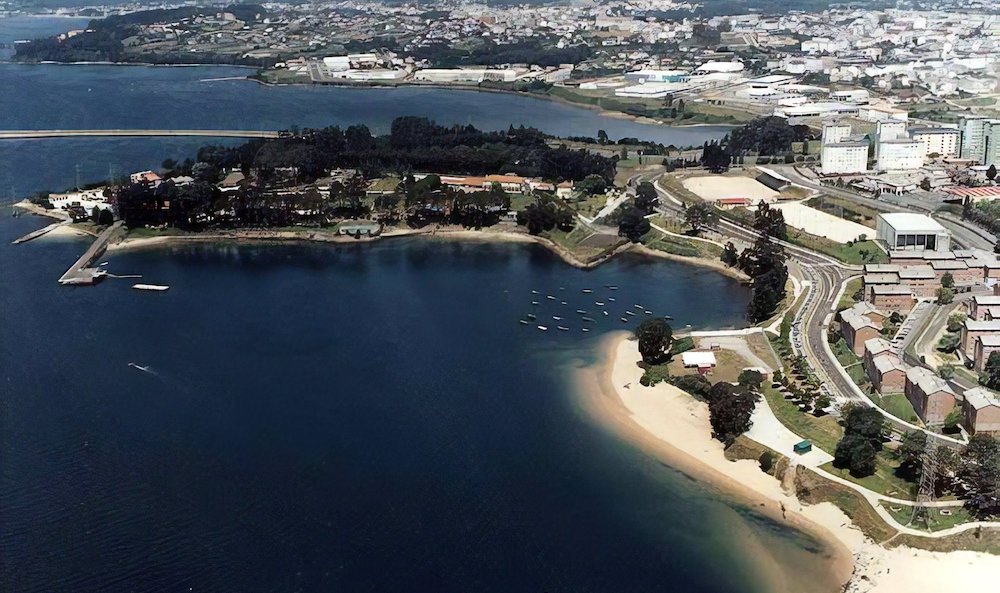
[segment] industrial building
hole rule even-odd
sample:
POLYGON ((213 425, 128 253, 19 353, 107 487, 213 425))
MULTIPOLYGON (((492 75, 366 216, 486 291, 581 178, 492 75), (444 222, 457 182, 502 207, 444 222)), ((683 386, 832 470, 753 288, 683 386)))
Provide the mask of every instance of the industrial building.
POLYGON ((876 239, 889 250, 922 250, 944 252, 950 251, 950 236, 947 230, 937 222, 928 216, 920 214, 908 213, 879 213, 876 219, 876 239))
POLYGON ((836 120, 828 120, 823 123, 822 140, 822 145, 837 143, 847 141, 852 131, 850 123, 836 120))
POLYGON ((960 133, 958 129, 948 128, 911 128, 909 132, 911 138, 916 141, 922 144, 925 157, 936 154, 940 157, 959 157, 960 133))

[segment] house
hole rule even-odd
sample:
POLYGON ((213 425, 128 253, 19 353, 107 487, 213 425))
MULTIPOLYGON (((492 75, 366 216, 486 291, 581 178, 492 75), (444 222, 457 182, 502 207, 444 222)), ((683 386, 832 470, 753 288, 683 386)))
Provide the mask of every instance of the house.
POLYGON ((906 379, 904 393, 918 415, 924 422, 929 424, 943 423, 946 417, 956 406, 957 396, 945 380, 923 367, 913 367, 906 371, 906 379))
POLYGON ((750 199, 745 197, 725 197, 718 199, 714 204, 721 209, 728 210, 740 207, 749 207, 752 203, 750 199))
POLYGON ((976 433, 1000 434, 1000 397, 995 393, 982 387, 978 387, 964 392, 963 414, 965 427, 969 432, 976 433))
POLYGON ((914 301, 914 296, 909 287, 905 285, 900 284, 898 285, 875 285, 865 290, 868 292, 868 302, 878 309, 891 312, 907 312, 913 307, 914 301))
POLYGON ((952 260, 940 260, 931 262, 930 266, 934 271, 939 285, 946 272, 951 274, 955 285, 962 286, 972 286, 978 283, 982 280, 983 272, 980 267, 970 266, 966 260, 958 259, 952 260))
POLYGON ((906 377, 904 368, 895 354, 886 353, 872 358, 872 365, 868 375, 875 389, 881 393, 899 393, 904 391, 906 377))
POLYGON ((573 194, 574 190, 574 185, 573 181, 564 181, 556 185, 556 196, 562 199, 570 198, 573 194))
POLYGON ((850 310, 857 314, 862 315, 870 319, 874 324, 881 325, 885 319, 889 317, 886 313, 874 307, 869 303, 864 300, 853 305, 850 310))
POLYGON ((990 307, 1000 306, 1000 296, 990 295, 976 295, 967 302, 968 312, 968 318, 981 321, 985 319, 985 314, 990 307))
POLYGON ((153 171, 148 170, 130 174, 129 179, 132 184, 145 184, 156 188, 162 181, 161 177, 153 171))
POLYGON ((974 319, 965 319, 961 333, 961 349, 963 353, 968 360, 972 360, 975 354, 976 341, 980 336, 993 335, 1000 335, 1000 320, 988 321, 978 321, 974 319))
POLYGON ((863 355, 865 350, 865 342, 874 338, 880 337, 881 333, 881 323, 876 324, 873 320, 866 316, 858 314, 852 307, 841 312, 840 329, 846 343, 854 352, 859 357, 863 355))
POLYGON ((1000 335, 992 334, 990 335, 981 335, 976 338, 973 357, 974 369, 978 371, 984 370, 986 362, 988 362, 990 355, 996 351, 1000 351, 1000 335))
POLYGON ((245 181, 246 177, 241 171, 234 171, 227 174, 219 184, 219 187, 223 189, 236 189, 245 181))
POLYGON ((700 374, 707 374, 717 365, 715 354, 709 351, 687 351, 682 354, 682 363, 685 368, 696 368, 700 374))
POLYGON ((515 175, 486 175, 483 189, 490 189, 494 183, 499 184, 503 191, 510 193, 520 193, 525 183, 525 178, 515 175))

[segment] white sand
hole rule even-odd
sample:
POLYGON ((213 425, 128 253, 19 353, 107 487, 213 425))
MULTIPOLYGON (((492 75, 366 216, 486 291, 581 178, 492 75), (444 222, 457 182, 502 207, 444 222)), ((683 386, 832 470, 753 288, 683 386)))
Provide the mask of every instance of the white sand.
POLYGON ((781 210, 788 225, 814 235, 827 238, 840 243, 845 243, 856 240, 859 236, 864 235, 870 239, 875 237, 875 229, 853 222, 838 217, 806 205, 800 202, 775 203, 772 207, 781 210))
POLYGON ((682 182, 685 187, 706 201, 714 201, 724 198, 734 198, 738 197, 749 198, 755 203, 761 200, 772 202, 777 199, 778 193, 750 177, 736 176, 711 175, 685 178, 682 182))
POLYGON ((674 387, 665 383, 649 388, 640 386, 641 370, 635 364, 639 359, 637 343, 622 333, 609 339, 606 351, 608 359, 604 368, 598 371, 598 377, 582 375, 591 382, 599 381, 609 397, 617 397, 619 406, 599 402, 589 406, 593 412, 616 427, 627 438, 669 459, 670 465, 745 497, 755 503, 766 501, 761 510, 775 512, 779 518, 787 511, 786 521, 802 529, 835 538, 842 551, 833 558, 833 571, 841 583, 848 579, 850 556, 854 559, 854 573, 847 590, 856 593, 964 593, 977 589, 991 590, 1000 574, 1000 557, 971 552, 936 553, 904 547, 885 549, 868 539, 850 523, 850 519, 834 504, 803 505, 776 480, 759 469, 756 462, 748 460, 732 462, 725 459, 722 444, 710 437, 707 406, 674 387), (844 553, 849 553, 846 567, 844 553))

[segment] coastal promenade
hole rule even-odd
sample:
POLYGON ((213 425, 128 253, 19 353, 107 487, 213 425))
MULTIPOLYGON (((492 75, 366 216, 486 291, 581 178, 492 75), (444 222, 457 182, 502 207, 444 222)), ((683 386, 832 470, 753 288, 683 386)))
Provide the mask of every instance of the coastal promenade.
POLYGON ((282 132, 263 130, 154 130, 132 129, 106 129, 100 130, 66 129, 56 130, 8 130, 0 131, 0 140, 38 139, 80 137, 216 137, 239 138, 266 138, 271 139, 280 137, 282 132))
POLYGON ((105 274, 98 268, 91 267, 94 261, 104 253, 111 238, 123 225, 123 221, 117 221, 103 231, 85 252, 59 279, 59 283, 65 285, 90 285, 95 283, 105 274))

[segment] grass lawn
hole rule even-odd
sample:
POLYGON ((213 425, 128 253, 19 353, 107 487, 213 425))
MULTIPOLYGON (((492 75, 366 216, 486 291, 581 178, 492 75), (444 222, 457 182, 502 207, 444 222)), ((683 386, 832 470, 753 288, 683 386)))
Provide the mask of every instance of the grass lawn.
POLYGON ((762 333, 754 333, 746 336, 746 341, 752 353, 776 370, 782 368, 781 362, 777 357, 766 335, 762 333))
POLYGON ((510 197, 511 201, 510 205, 510 209, 516 211, 524 210, 528 205, 535 202, 535 198, 531 195, 519 194, 511 194, 510 197))
POLYGON ((580 244, 586 239, 596 233, 579 224, 568 233, 555 228, 550 231, 543 232, 540 236, 550 239, 561 247, 572 253, 576 257, 584 262, 594 260, 611 250, 620 242, 604 246, 580 244))
POLYGON ((714 244, 665 235, 654 229, 643 238, 642 243, 652 249, 676 255, 688 257, 703 257, 709 259, 719 259, 723 250, 714 244))
POLYGON ((380 192, 385 191, 394 191, 400 182, 400 178, 395 176, 385 176, 387 177, 382 177, 375 180, 371 183, 368 189, 371 191, 376 191, 380 192))
POLYGON ((856 242, 851 245, 841 244, 825 238, 816 236, 790 228, 788 228, 788 239, 791 243, 829 255, 847 264, 886 263, 889 257, 871 240, 856 242))
POLYGON ((897 534, 897 530, 883 520, 861 494, 845 486, 831 482, 808 469, 800 466, 798 470, 796 481, 796 493, 801 501, 811 504, 822 502, 831 502, 845 512, 851 519, 852 523, 873 540, 881 543, 897 534))
POLYGON ((879 402, 880 406, 892 415, 912 423, 919 423, 919 419, 912 405, 903 394, 897 393, 882 395, 879 402))
POLYGON ((902 525, 920 529, 926 529, 932 532, 942 530, 973 521, 976 519, 962 506, 949 507, 945 509, 932 507, 927 509, 927 517, 926 524, 921 520, 914 520, 915 507, 908 505, 899 505, 884 502, 880 504, 902 525), (940 511, 945 510, 945 515, 940 511))
POLYGON ((179 236, 192 234, 191 232, 178 229, 173 227, 169 227, 162 229, 157 229, 143 227, 139 228, 130 228, 127 232, 127 238, 144 238, 168 236, 179 236))
POLYGON ((856 302, 853 297, 854 294, 863 287, 863 278, 859 276, 859 277, 849 280, 846 285, 843 293, 837 306, 837 310, 839 311, 853 306, 856 302))
POLYGON ((802 412, 793 402, 784 399, 780 393, 766 384, 763 391, 766 400, 772 411, 781 423, 797 435, 812 441, 815 446, 832 454, 843 433, 843 429, 833 417, 829 416, 816 417, 811 414, 802 412))
POLYGON ((860 359, 854 353, 843 338, 842 338, 832 345, 832 350, 838 361, 845 369, 850 377, 858 386, 863 388, 868 387, 870 383, 863 367, 860 363, 860 359))
POLYGON ((863 486, 878 493, 904 499, 911 499, 915 497, 917 485, 896 476, 895 471, 897 464, 889 451, 884 449, 876 456, 876 470, 873 475, 862 478, 858 478, 851 476, 848 470, 834 467, 832 462, 823 465, 822 469, 842 478, 863 486))

